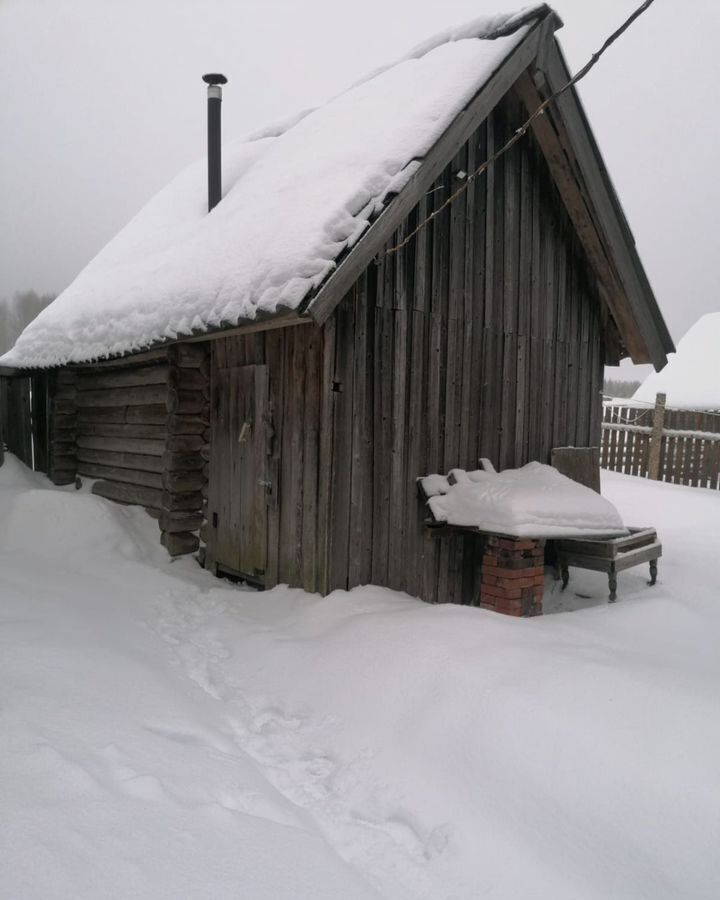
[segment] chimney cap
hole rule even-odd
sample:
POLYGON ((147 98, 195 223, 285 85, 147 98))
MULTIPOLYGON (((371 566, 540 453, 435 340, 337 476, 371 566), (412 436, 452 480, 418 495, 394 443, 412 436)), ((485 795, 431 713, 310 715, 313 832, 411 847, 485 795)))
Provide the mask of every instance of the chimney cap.
POLYGON ((202 80, 209 85, 221 85, 226 84, 228 79, 222 74, 218 73, 210 73, 202 76, 202 80))

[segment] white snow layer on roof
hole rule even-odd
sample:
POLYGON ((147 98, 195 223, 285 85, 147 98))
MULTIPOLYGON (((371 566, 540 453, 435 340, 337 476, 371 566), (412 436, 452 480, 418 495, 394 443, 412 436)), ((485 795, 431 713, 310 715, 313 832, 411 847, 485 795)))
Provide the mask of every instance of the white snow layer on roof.
POLYGON ((332 272, 338 253, 358 240, 389 194, 402 189, 423 156, 527 33, 529 17, 542 13, 542 6, 511 16, 485 18, 439 35, 390 67, 378 71, 323 106, 245 140, 226 143, 223 148, 223 199, 209 215, 206 208, 207 175, 205 158, 190 166, 164 189, 89 263, 72 284, 29 326, 1 362, 5 365, 43 367, 110 356, 138 350, 160 341, 276 312, 280 306, 293 309, 332 272), (511 31, 515 32, 489 40, 477 39, 511 31))
POLYGON ((473 527, 493 533, 522 537, 547 538, 617 535, 626 531, 620 516, 613 505, 594 491, 560 474, 554 467, 532 462, 518 469, 509 469, 499 473, 479 471, 453 485, 444 493, 430 498, 427 502, 436 521, 458 526, 473 527))
POLYGON ((667 365, 662 371, 652 373, 635 392, 633 400, 654 402, 657 393, 666 393, 666 406, 673 408, 696 409, 720 409, 720 311, 703 316, 691 327, 678 344, 677 353, 670 356, 667 365))

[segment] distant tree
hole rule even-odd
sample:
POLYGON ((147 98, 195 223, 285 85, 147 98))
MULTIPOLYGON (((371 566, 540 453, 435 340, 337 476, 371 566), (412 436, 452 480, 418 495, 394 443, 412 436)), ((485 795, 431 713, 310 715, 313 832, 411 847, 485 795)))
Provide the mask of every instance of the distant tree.
POLYGON ((607 396, 622 398, 631 398, 642 382, 637 380, 631 381, 625 381, 621 379, 606 379, 604 381, 604 392, 607 396))
POLYGON ((0 354, 4 353, 11 349, 19 336, 26 326, 45 308, 56 298, 54 294, 38 294, 35 290, 18 291, 10 298, 0 298, 0 354))

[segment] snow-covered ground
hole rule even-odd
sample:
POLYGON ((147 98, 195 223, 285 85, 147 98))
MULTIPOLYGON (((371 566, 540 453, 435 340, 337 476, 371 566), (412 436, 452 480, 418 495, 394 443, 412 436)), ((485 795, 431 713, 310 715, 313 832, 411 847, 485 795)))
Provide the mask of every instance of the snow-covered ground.
POLYGON ((619 603, 607 605, 604 577, 574 570, 565 595, 548 580, 546 607, 558 613, 525 621, 452 605, 428 606, 401 594, 370 587, 320 598, 284 588, 256 594, 213 579, 188 560, 170 563, 157 545, 156 525, 139 510, 117 507, 83 492, 53 488, 9 457, 0 472, 0 894, 3 900, 127 898, 249 898, 253 900, 387 898, 530 900, 715 899, 720 890, 720 493, 607 474, 603 487, 629 524, 655 524, 665 545, 658 586, 649 589, 639 569, 619 576, 619 603))

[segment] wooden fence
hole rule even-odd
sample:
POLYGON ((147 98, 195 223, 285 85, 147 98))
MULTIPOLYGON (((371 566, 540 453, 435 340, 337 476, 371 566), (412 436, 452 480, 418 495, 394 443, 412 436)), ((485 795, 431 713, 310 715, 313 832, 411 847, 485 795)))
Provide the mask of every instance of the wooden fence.
POLYGON ((48 400, 49 380, 45 372, 31 376, 0 376, 0 464, 3 457, 3 445, 26 465, 38 471, 47 472, 48 454, 48 400))
POLYGON ((659 394, 654 406, 639 406, 628 400, 628 405, 613 403, 604 405, 602 429, 601 467, 610 470, 683 485, 720 489, 720 411, 671 410, 665 408, 665 395, 659 394))

